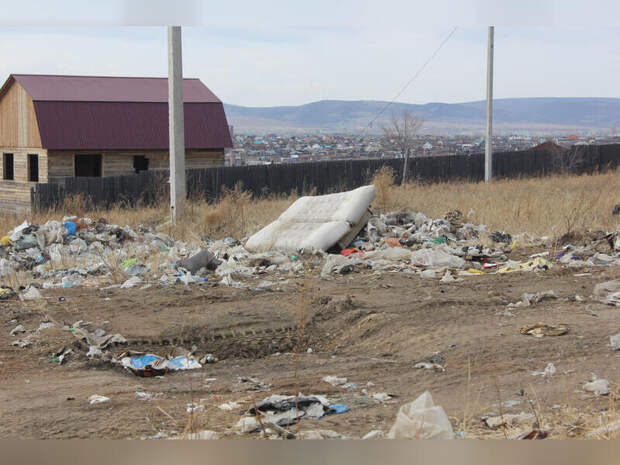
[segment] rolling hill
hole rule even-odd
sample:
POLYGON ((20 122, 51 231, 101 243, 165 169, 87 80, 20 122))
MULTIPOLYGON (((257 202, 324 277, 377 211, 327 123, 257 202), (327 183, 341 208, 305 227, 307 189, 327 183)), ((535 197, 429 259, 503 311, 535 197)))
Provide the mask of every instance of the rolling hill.
MULTIPOLYGON (((515 98, 511 99, 498 99, 494 101, 494 126, 500 131, 541 131, 545 132, 597 130, 606 130, 612 125, 620 127, 620 98, 515 98)), ((259 131, 301 131, 316 130, 336 132, 353 132, 363 130, 388 103, 380 101, 356 101, 325 100, 297 106, 261 107, 248 107, 224 104, 229 123, 234 126, 236 132, 259 131)), ((393 114, 397 115, 407 110, 424 120, 424 132, 434 133, 479 132, 484 128, 485 114, 485 101, 448 104, 444 103, 411 104, 399 103, 391 104, 369 129, 370 133, 380 131, 381 125, 386 124, 393 114)))

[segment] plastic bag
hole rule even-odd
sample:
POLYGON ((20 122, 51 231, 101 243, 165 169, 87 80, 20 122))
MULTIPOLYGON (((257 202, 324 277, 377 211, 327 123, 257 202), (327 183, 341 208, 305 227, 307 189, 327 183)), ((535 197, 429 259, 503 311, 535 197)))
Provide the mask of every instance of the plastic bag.
POLYGON ((454 437, 452 426, 445 412, 441 406, 435 406, 430 392, 426 391, 414 401, 404 405, 398 411, 395 422, 388 434, 386 438, 393 439, 453 439, 454 437))

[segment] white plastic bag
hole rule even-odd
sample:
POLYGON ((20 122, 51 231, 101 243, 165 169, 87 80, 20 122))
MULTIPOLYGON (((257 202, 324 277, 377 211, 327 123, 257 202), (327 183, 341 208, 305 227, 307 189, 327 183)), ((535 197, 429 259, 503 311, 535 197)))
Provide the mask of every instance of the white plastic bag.
POLYGON ((445 412, 441 406, 435 406, 430 392, 426 391, 414 401, 404 405, 398 411, 395 422, 388 434, 386 438, 393 439, 453 439, 454 437, 452 426, 445 412))
POLYGON ((414 251, 411 255, 411 262, 413 265, 429 267, 442 267, 463 268, 466 262, 460 257, 451 254, 440 248, 430 249, 422 249, 414 251))

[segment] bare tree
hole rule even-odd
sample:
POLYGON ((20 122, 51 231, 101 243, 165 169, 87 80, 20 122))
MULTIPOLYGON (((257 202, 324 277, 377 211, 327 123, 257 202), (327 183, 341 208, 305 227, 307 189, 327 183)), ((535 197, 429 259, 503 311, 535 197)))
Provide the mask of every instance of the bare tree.
POLYGON ((400 118, 393 114, 390 124, 386 126, 382 126, 384 137, 383 143, 386 148, 399 151, 404 157, 402 185, 406 185, 407 178, 409 159, 415 143, 415 137, 422 124, 422 120, 414 116, 408 110, 403 110, 402 114, 400 118))

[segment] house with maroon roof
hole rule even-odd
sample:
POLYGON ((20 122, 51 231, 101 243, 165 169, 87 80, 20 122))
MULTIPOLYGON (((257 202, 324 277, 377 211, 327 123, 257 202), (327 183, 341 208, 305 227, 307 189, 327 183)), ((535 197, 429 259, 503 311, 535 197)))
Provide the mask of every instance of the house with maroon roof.
MULTIPOLYGON (((161 170, 169 168, 168 109, 168 78, 72 76, 11 74, 0 90, 0 210, 18 203, 29 203, 31 183, 59 181, 63 178, 78 176, 95 177, 124 175, 147 170, 161 170)), ((224 166, 224 149, 233 146, 222 102, 198 79, 183 79, 186 162, 186 169, 224 166)))

